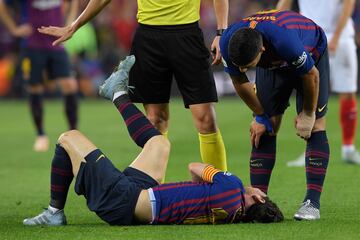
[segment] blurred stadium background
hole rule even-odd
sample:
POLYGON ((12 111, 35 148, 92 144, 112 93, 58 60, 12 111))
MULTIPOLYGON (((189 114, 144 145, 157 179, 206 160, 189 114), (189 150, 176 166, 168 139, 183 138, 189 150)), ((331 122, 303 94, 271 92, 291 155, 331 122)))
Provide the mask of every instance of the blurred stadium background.
MULTIPOLYGON (((97 88, 102 81, 109 75, 117 64, 119 60, 129 53, 132 38, 134 31, 137 26, 136 19, 137 2, 125 0, 113 0, 91 23, 80 29, 70 41, 66 43, 66 47, 71 56, 74 75, 76 76, 79 82, 80 90, 80 94, 86 97, 96 97, 97 88)), ((24 85, 21 79, 18 69, 19 40, 12 37, 0 23, 0 97, 6 98, 7 97, 18 98, 25 97, 24 85)), ((230 0, 230 17, 229 24, 259 10, 273 8, 277 0, 271 0, 259 1, 251 0, 230 0)), ((212 5, 212 0, 202 0, 201 17, 201 26, 203 30, 206 43, 209 47, 214 36, 216 27, 216 23, 212 5)), ((226 94, 233 94, 233 88, 228 76, 222 72, 222 66, 215 66, 214 71, 218 92, 220 96, 226 94)), ((357 34, 356 39, 359 46, 360 44, 360 1, 357 1, 356 8, 353 15, 353 18, 356 25, 357 34)), ((47 83, 47 96, 57 96, 57 92, 53 82, 47 83)), ((86 0, 79 0, 83 8, 87 2, 86 0)), ((174 86, 174 93, 176 96, 176 86, 174 86)))

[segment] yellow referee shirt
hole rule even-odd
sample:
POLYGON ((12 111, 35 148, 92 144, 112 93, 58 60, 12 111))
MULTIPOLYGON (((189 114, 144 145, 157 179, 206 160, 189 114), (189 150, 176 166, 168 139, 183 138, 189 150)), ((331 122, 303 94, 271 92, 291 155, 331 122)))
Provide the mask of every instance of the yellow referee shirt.
POLYGON ((176 25, 192 23, 198 21, 200 18, 200 0, 137 0, 138 4, 138 9, 137 18, 139 23, 149 25, 176 25))

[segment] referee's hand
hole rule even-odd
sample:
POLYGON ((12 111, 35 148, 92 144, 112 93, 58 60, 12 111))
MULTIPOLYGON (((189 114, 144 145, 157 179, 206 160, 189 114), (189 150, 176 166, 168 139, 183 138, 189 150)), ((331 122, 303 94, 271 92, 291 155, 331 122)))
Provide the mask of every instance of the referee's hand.
POLYGON ((220 50, 219 42, 220 40, 220 36, 216 36, 213 41, 211 45, 211 49, 212 61, 212 65, 217 65, 221 63, 222 58, 220 50))

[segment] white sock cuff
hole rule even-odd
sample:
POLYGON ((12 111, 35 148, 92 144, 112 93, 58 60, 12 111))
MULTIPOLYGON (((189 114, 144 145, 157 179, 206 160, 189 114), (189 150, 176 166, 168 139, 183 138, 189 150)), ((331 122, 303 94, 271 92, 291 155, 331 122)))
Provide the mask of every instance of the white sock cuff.
POLYGON ((113 96, 113 100, 111 101, 115 101, 114 100, 122 95, 127 94, 127 92, 125 91, 117 91, 119 92, 115 92, 113 96))

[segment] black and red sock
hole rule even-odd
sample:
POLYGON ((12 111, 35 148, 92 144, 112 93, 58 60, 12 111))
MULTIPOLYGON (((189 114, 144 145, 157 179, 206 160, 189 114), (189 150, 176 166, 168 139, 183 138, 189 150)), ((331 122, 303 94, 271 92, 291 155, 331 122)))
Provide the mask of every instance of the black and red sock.
POLYGON ((73 94, 69 94, 64 96, 65 106, 65 111, 68 123, 69 128, 70 130, 77 129, 78 117, 78 105, 77 94, 75 93, 73 94))
POLYGON ((144 115, 130 100, 128 94, 124 94, 117 98, 113 101, 118 110, 122 116, 124 120, 130 135, 134 141, 138 146, 143 147, 148 140, 154 136, 161 134, 150 122, 144 115))
POLYGON ((330 151, 327 137, 325 131, 321 131, 317 132, 314 132, 308 140, 307 143, 306 154, 305 158, 306 170, 307 192, 304 201, 308 200, 309 198, 315 207, 320 208, 320 198, 326 174, 329 159, 330 151))
POLYGON ((38 94, 30 93, 29 97, 29 101, 31 113, 37 132, 38 135, 44 135, 45 133, 43 127, 43 98, 41 94, 38 94))
POLYGON ((250 161, 250 178, 252 187, 258 188, 264 192, 267 193, 271 175, 275 163, 276 157, 276 136, 262 135, 260 141, 258 149, 253 145, 250 161))
POLYGON ((65 205, 68 192, 71 183, 73 178, 72 165, 70 158, 64 148, 57 144, 55 150, 54 156, 52 161, 51 170, 51 186, 50 191, 51 195, 50 206, 59 209, 63 209, 65 205))

